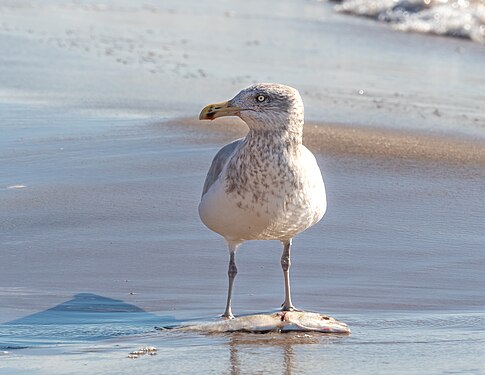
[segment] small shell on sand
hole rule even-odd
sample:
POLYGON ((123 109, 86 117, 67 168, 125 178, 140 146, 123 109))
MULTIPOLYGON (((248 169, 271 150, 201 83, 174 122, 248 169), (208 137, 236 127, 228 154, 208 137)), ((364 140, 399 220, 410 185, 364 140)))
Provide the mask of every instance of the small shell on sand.
POLYGON ((148 354, 152 355, 156 355, 158 353, 156 353, 158 349, 156 347, 150 346, 146 346, 134 351, 130 352, 128 356, 128 358, 135 359, 139 357, 140 356, 148 354))

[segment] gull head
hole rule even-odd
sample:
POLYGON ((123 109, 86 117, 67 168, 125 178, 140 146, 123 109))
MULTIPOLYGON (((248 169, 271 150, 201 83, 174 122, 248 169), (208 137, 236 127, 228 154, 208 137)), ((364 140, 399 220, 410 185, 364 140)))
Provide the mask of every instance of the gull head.
POLYGON ((291 87, 285 85, 270 83, 259 83, 242 90, 231 100, 224 102, 207 105, 200 113, 199 119, 204 120, 212 120, 219 117, 228 116, 239 116, 252 130, 261 131, 296 130, 301 131, 304 119, 304 109, 302 100, 298 91, 291 87))

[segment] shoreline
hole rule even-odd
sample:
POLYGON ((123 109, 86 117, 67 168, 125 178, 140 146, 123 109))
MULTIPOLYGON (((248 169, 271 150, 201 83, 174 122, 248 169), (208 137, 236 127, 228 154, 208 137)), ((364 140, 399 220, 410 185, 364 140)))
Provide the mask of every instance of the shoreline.
MULTIPOLYGON (((434 163, 453 166, 466 164, 468 166, 485 166, 485 144, 470 137, 453 134, 438 134, 431 132, 423 132, 372 127, 353 126, 349 124, 334 124, 312 121, 304 124, 303 144, 313 151, 322 154, 349 156, 361 156, 377 158, 392 158, 434 163)), ((178 118, 169 120, 165 120, 158 124, 178 126, 182 125, 193 130, 208 130, 214 133, 218 133, 225 139, 234 139, 238 137, 244 137, 247 132, 247 127, 242 120, 236 118, 230 119, 218 119, 214 121, 203 121, 193 118, 178 118)))

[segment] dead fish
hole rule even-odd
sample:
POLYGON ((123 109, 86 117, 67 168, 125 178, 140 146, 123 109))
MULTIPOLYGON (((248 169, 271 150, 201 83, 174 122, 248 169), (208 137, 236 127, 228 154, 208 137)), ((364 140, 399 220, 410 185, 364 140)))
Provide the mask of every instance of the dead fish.
POLYGON ((326 315, 312 312, 298 311, 283 311, 270 314, 262 314, 243 316, 237 317, 233 319, 225 319, 213 322, 174 327, 163 327, 167 329, 174 329, 178 331, 188 332, 207 333, 248 332, 260 333, 271 332, 314 332, 340 334, 350 334, 350 330, 346 324, 326 315))

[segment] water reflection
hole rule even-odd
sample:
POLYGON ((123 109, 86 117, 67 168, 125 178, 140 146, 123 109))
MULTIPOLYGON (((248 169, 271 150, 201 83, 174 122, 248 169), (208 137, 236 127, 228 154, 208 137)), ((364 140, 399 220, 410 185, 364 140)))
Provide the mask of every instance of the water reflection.
POLYGON ((323 345, 332 344, 340 342, 347 338, 340 335, 330 335, 315 333, 301 333, 292 332, 288 333, 278 333, 256 334, 238 333, 230 335, 228 344, 229 350, 229 373, 232 375, 239 375, 245 373, 280 373, 286 375, 302 372, 297 368, 297 364, 302 362, 301 358, 296 359, 299 347, 306 349, 311 345, 323 345))
POLYGON ((69 300, 50 308, 0 325, 0 348, 7 348, 11 349, 29 347, 39 345, 67 343, 108 339, 115 337, 153 332, 153 326, 160 323, 168 325, 181 324, 173 316, 161 316, 150 313, 135 305, 119 300, 106 297, 91 293, 79 293, 69 300))
POLYGON ((140 318, 147 319, 154 318, 155 315, 147 312, 136 305, 129 304, 123 301, 106 297, 91 293, 80 293, 73 296, 73 298, 43 311, 38 312, 6 323, 11 325, 36 324, 65 324, 88 323, 99 323, 114 319, 117 321, 123 321, 129 318, 140 318))

